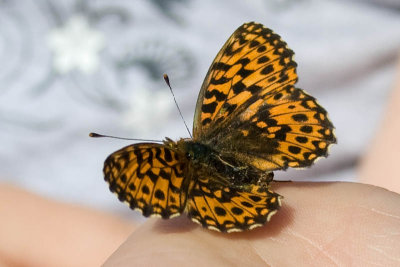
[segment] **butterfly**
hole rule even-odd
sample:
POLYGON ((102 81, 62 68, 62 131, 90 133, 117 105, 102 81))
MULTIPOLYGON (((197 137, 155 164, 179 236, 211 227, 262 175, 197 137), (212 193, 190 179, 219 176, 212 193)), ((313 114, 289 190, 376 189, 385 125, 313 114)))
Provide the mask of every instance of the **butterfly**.
POLYGON ((264 225, 280 209, 282 197, 271 190, 270 184, 273 179, 273 171, 294 168, 308 167, 318 158, 327 156, 329 146, 336 142, 333 125, 328 118, 326 110, 317 103, 316 99, 293 85, 297 82, 296 65, 293 59, 294 53, 281 38, 278 34, 258 23, 250 22, 242 25, 232 34, 217 55, 209 69, 199 93, 194 116, 193 137, 174 141, 168 138, 161 143, 138 143, 127 146, 111 154, 104 162, 104 176, 112 192, 116 193, 120 201, 126 202, 132 209, 141 211, 144 216, 156 216, 166 219, 185 213, 195 222, 206 228, 222 232, 231 232, 247 230, 264 225))

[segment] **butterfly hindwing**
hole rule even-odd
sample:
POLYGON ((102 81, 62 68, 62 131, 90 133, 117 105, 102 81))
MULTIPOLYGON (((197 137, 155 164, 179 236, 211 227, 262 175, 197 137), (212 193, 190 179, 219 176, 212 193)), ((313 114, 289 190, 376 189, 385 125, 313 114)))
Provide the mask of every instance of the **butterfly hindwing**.
POLYGON ((194 186, 190 194, 187 207, 188 215, 191 219, 206 228, 222 232, 234 232, 252 229, 256 227, 264 225, 277 211, 281 205, 280 200, 281 196, 273 192, 266 188, 254 185, 250 185, 245 188, 229 187, 209 182, 209 180, 200 179, 194 186))
POLYGON ((265 172, 290 167, 308 167, 319 157, 327 156, 329 145, 337 141, 333 132, 334 128, 327 116, 327 112, 318 104, 314 98, 303 91, 291 85, 287 85, 279 90, 267 94, 253 103, 243 112, 234 118, 229 127, 223 127, 215 137, 217 145, 221 150, 231 143, 235 143, 234 157, 265 172))
POLYGON ((109 184, 110 190, 118 195, 119 200, 127 203, 131 208, 140 210, 144 216, 158 215, 165 218, 180 214, 185 209, 188 188, 187 187, 188 183, 184 175, 187 164, 184 158, 178 153, 160 144, 148 143, 141 143, 128 146, 116 151, 107 158, 104 165, 104 170, 105 179, 109 184))
POLYGON ((287 47, 285 42, 281 40, 280 36, 259 24, 253 22, 244 24, 235 31, 222 48, 214 60, 207 74, 202 86, 198 97, 194 119, 194 138, 203 139, 214 135, 214 132, 225 125, 229 125, 231 119, 238 113, 242 111, 253 102, 259 98, 258 94, 265 94, 281 88, 284 84, 294 84, 297 80, 296 69, 296 64, 292 59, 294 52, 287 47))

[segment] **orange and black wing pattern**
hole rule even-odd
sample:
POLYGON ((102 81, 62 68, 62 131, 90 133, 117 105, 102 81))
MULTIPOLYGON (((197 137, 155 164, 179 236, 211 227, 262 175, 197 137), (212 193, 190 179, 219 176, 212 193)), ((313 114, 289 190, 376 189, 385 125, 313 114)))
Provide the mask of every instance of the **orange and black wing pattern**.
POLYGON ((262 25, 251 22, 243 25, 236 30, 223 47, 210 68, 199 95, 196 109, 194 125, 194 139, 210 144, 223 154, 226 154, 261 170, 268 171, 283 169, 290 167, 306 167, 311 165, 317 158, 327 156, 329 145, 337 141, 333 133, 334 127, 328 118, 326 110, 318 104, 314 98, 295 86, 297 79, 296 68, 297 64, 293 60, 293 52, 279 36, 262 25))
POLYGON ((204 139, 215 134, 222 125, 228 125, 235 115, 245 110, 249 104, 259 99, 259 95, 264 95, 268 92, 272 92, 281 88, 286 85, 294 84, 297 80, 296 64, 292 59, 294 54, 292 50, 288 49, 286 44, 280 37, 271 30, 253 22, 242 24, 229 38, 215 58, 205 78, 198 97, 194 119, 194 139, 204 139))
POLYGON ((144 216, 159 216, 163 218, 169 218, 178 215, 183 212, 187 201, 188 185, 188 181, 185 176, 185 172, 187 164, 186 159, 179 154, 161 144, 149 143, 142 143, 128 146, 116 151, 107 158, 104 164, 104 173, 105 179, 109 184, 109 189, 118 196, 119 200, 128 204, 130 208, 140 210, 144 216))
POLYGON ((222 129, 216 136, 214 140, 219 140, 217 146, 222 150, 231 143, 235 143, 234 158, 264 171, 273 171, 290 167, 294 168, 311 166, 317 158, 327 156, 330 145, 336 142, 334 127, 327 116, 327 112, 317 103, 315 98, 309 95, 302 90, 291 85, 287 85, 279 90, 268 94, 253 103, 242 113, 233 119, 230 126, 222 129))
POLYGON ((188 215, 192 220, 200 224, 204 227, 213 230, 223 232, 237 232, 252 229, 264 225, 277 212, 281 205, 281 196, 271 191, 267 188, 254 185, 250 185, 246 188, 229 187, 213 183, 206 179, 200 179, 191 191, 187 209, 188 215))

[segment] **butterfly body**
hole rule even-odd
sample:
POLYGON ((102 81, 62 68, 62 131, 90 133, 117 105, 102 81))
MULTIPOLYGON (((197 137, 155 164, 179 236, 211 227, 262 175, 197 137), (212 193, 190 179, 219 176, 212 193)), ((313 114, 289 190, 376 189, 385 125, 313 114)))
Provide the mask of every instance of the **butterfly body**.
POLYGON ((213 148, 209 145, 193 141, 190 139, 181 139, 182 146, 177 145, 175 146, 182 149, 181 153, 184 153, 188 161, 188 168, 192 170, 192 172, 196 174, 192 179, 197 180, 197 176, 201 177, 202 176, 210 177, 215 182, 227 186, 237 186, 235 187, 246 186, 252 184, 262 184, 266 185, 273 179, 273 173, 259 170, 256 168, 243 162, 239 162, 234 156, 225 155, 213 148))
POLYGON ((289 167, 298 168, 311 166, 316 159, 327 156, 329 146, 336 142, 333 125, 328 118, 325 109, 318 104, 314 98, 295 86, 297 79, 296 68, 297 64, 293 61, 293 52, 279 36, 260 24, 252 22, 241 25, 231 36, 217 55, 207 74, 200 91, 195 110, 193 130, 193 138, 184 138, 175 142, 167 137, 163 144, 151 143, 142 143, 130 145, 111 154, 104 163, 104 176, 112 191, 132 208, 141 211, 144 216, 159 216, 166 219, 176 216, 184 212, 194 221, 209 229, 225 232, 241 231, 264 225, 277 211, 281 205, 281 196, 271 190, 270 184, 275 170, 284 170, 289 167))

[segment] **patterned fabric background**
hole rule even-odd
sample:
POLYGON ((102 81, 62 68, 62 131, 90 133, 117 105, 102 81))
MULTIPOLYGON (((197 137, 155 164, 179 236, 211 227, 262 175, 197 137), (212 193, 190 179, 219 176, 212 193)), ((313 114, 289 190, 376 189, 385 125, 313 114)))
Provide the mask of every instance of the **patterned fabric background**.
POLYGON ((17 1, 1 0, 0 5, 0 179, 61 200, 81 203, 100 208, 128 212, 108 190, 102 174, 103 161, 112 152, 131 142, 109 139, 90 139, 87 134, 92 131, 127 137, 155 139, 188 137, 169 91, 162 78, 162 73, 168 73, 178 101, 189 125, 192 121, 197 95, 206 72, 214 57, 232 32, 244 22, 253 21, 262 23, 279 34, 295 52, 300 80, 298 86, 311 93, 328 111, 337 129, 338 145, 334 146, 328 160, 321 160, 311 169, 276 173, 276 178, 296 180, 356 180, 355 167, 358 159, 366 149, 378 126, 386 100, 394 81, 395 66, 400 46, 400 4, 396 1, 352 1, 275 0, 225 1, 176 0, 96 1, 71 0, 67 1, 17 1))

